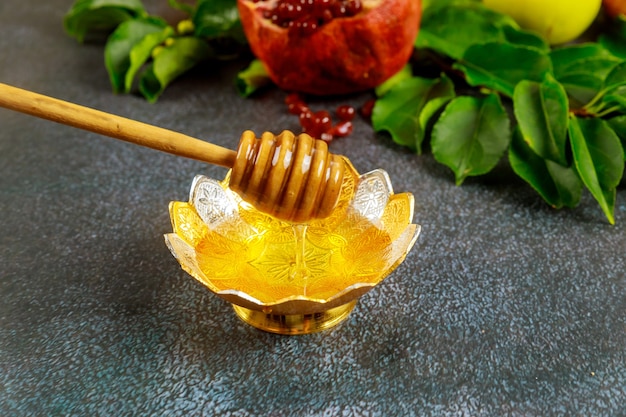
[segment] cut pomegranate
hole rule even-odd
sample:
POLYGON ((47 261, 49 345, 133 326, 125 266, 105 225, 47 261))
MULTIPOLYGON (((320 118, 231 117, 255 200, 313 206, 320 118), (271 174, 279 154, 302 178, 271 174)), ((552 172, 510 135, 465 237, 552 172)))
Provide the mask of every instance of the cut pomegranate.
POLYGON ((253 53, 263 62, 270 77, 281 89, 320 95, 344 94, 370 89, 380 84, 401 69, 411 56, 421 17, 421 0, 238 0, 238 6, 243 27, 253 53))

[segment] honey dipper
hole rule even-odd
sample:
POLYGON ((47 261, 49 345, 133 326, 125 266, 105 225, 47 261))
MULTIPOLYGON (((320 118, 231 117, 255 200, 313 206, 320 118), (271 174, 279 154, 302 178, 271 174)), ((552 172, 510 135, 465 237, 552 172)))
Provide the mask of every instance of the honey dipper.
POLYGON ((266 132, 258 139, 252 131, 247 131, 242 134, 237 151, 229 149, 176 132, 0 83, 0 106, 34 116, 173 154, 222 166, 232 168, 229 187, 256 208, 279 219, 295 222, 304 222, 313 218, 324 218, 330 215, 337 204, 345 171, 343 157, 329 153, 327 145, 323 140, 315 140, 305 133, 297 136, 287 130, 278 135, 266 132))

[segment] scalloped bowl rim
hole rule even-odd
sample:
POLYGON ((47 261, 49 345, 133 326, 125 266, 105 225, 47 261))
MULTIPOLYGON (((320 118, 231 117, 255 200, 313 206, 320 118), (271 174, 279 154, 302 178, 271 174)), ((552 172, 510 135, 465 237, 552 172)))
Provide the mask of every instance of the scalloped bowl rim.
MULTIPOLYGON (((366 293, 381 282, 403 262, 420 235, 421 228, 419 224, 411 223, 414 212, 414 196, 410 193, 400 193, 408 196, 410 207, 409 222, 400 235, 394 241, 404 240, 404 248, 399 256, 377 277, 375 282, 355 282, 327 298, 316 298, 303 295, 296 295, 284 297, 277 300, 262 301, 241 290, 231 289, 218 290, 208 285, 211 281, 209 277, 201 277, 186 264, 183 256, 178 253, 170 239, 177 239, 195 253, 196 248, 187 242, 175 232, 168 233, 164 235, 166 245, 177 260, 185 272, 212 292, 221 298, 235 305, 253 310, 276 314, 306 314, 320 312, 352 302, 366 293)), ((389 196, 394 195, 392 185, 387 172, 381 169, 377 169, 360 175, 360 178, 376 175, 380 175, 388 191, 389 196)), ((203 179, 207 179, 211 181, 218 181, 198 174, 192 181, 189 203, 195 208, 192 199, 196 189, 203 179)))

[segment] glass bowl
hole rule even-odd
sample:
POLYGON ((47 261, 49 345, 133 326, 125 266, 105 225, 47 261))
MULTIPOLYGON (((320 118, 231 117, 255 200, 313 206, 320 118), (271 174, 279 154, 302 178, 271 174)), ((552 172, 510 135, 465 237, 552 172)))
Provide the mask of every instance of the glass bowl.
POLYGON ((394 194, 387 172, 378 169, 360 176, 346 158, 350 174, 344 181, 338 205, 330 217, 299 224, 284 222, 257 210, 228 188, 230 171, 222 182, 202 176, 194 177, 188 202, 171 202, 169 208, 174 233, 165 234, 165 242, 184 270, 218 296, 231 303, 237 315, 245 322, 259 329, 280 334, 299 334, 315 332, 333 327, 348 317, 360 297, 378 284, 402 262, 416 241, 421 227, 413 223, 414 199, 411 193, 394 194))

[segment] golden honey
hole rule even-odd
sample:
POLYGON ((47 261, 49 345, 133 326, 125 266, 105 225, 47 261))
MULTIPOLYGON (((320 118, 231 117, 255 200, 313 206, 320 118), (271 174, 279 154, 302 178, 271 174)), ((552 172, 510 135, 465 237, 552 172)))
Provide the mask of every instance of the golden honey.
POLYGON ((401 263, 419 234, 419 226, 411 223, 413 212, 413 196, 407 193, 395 194, 385 184, 386 175, 360 176, 345 158, 346 170, 337 204, 330 216, 305 223, 295 223, 281 220, 257 209, 229 188, 229 174, 221 183, 210 179, 194 185, 189 202, 171 202, 170 211, 174 233, 165 236, 168 245, 185 270, 219 296, 231 302, 238 316, 248 323, 264 330, 287 334, 307 333, 331 327, 348 316, 358 297, 372 288, 401 263))

